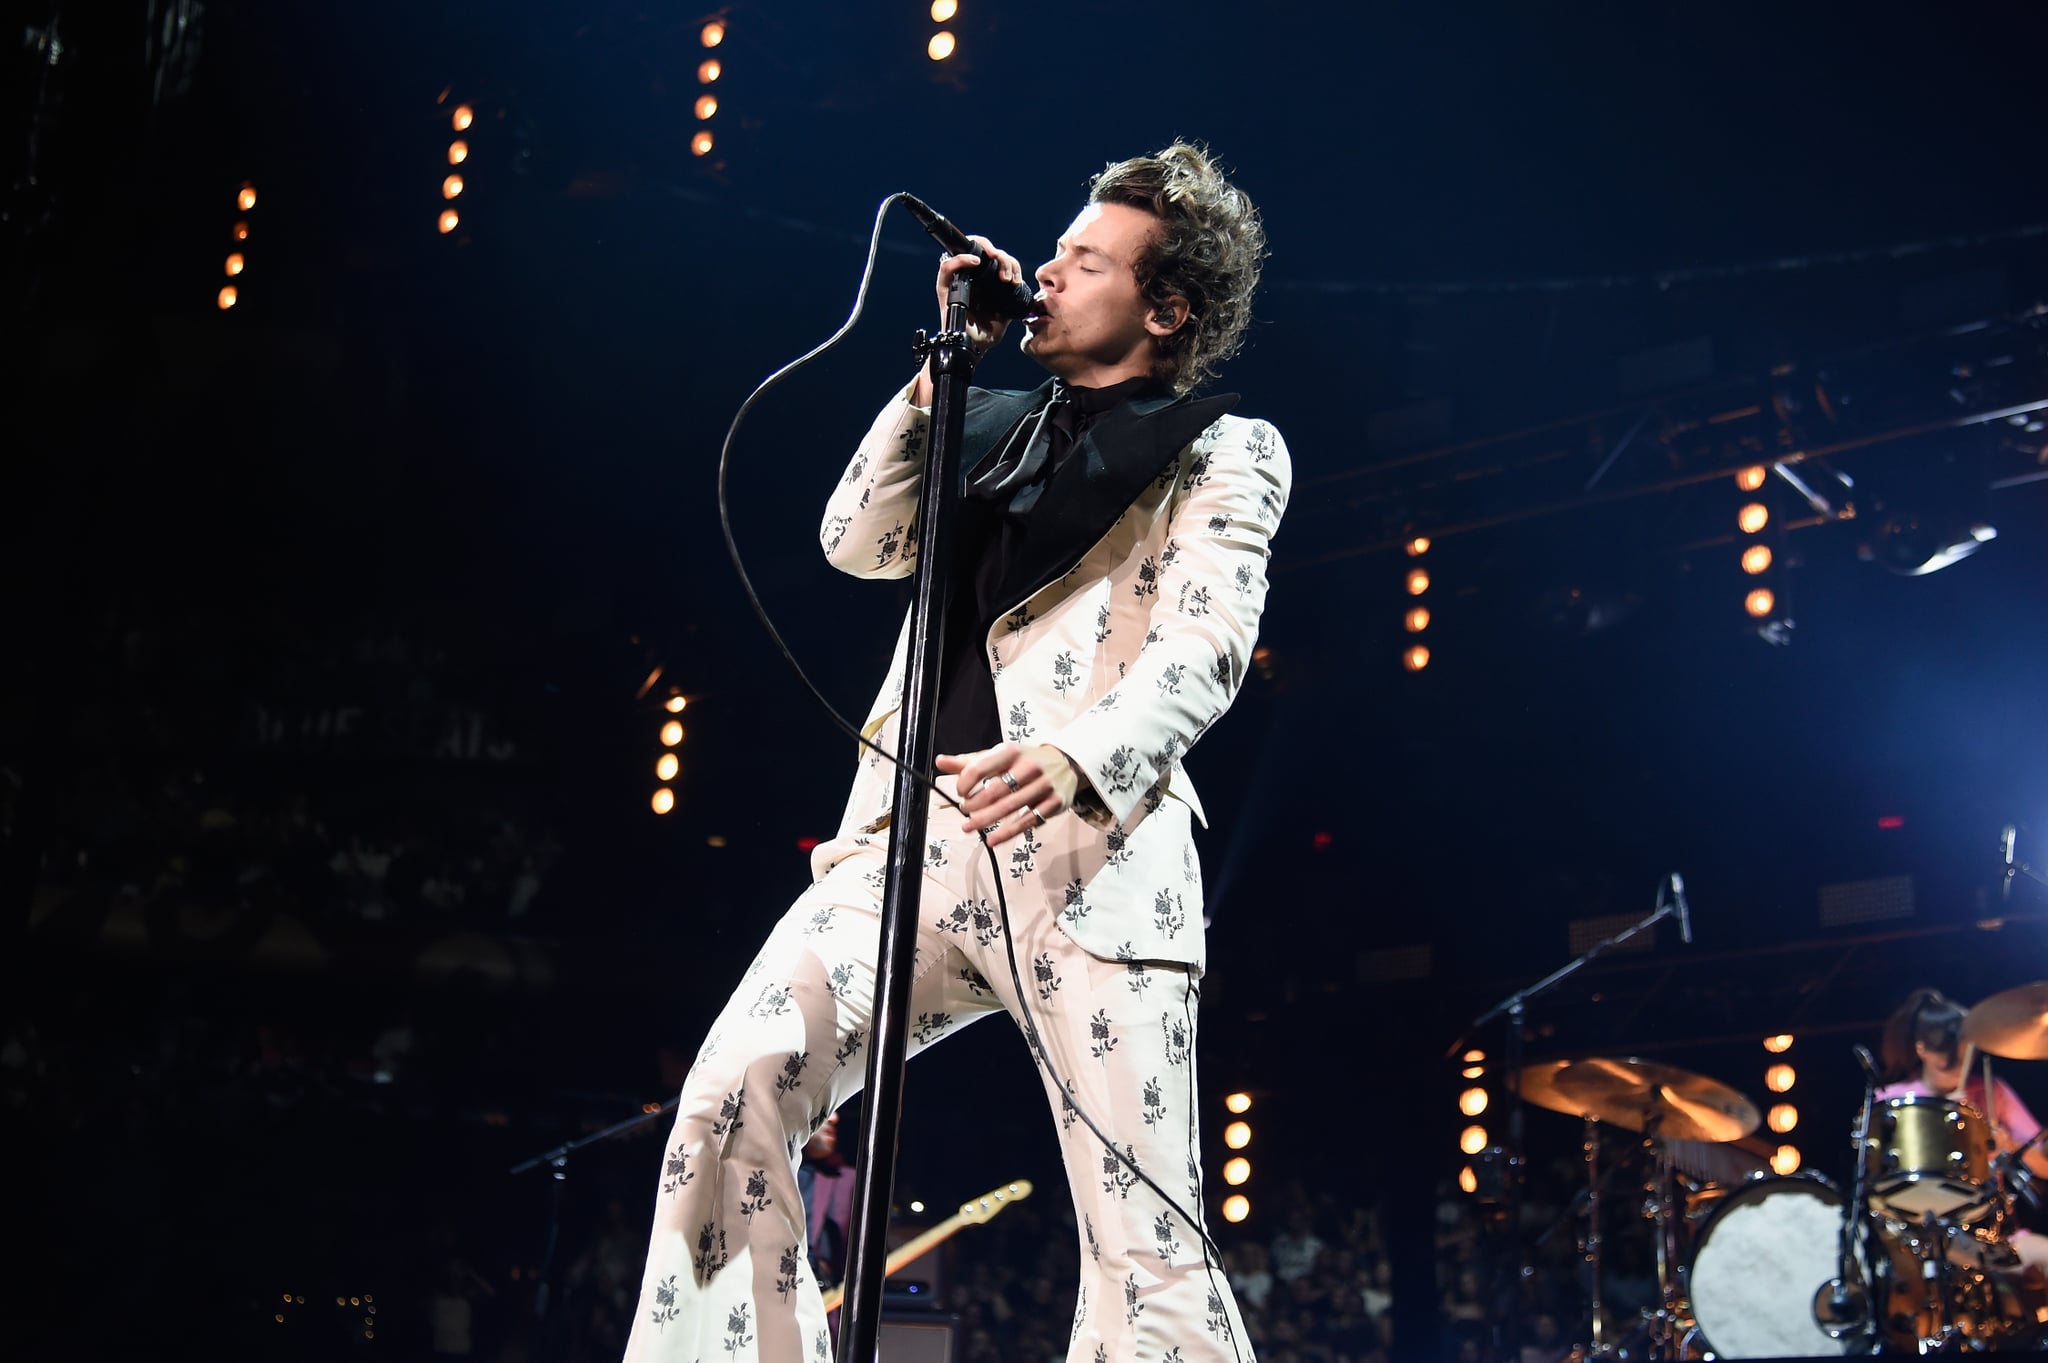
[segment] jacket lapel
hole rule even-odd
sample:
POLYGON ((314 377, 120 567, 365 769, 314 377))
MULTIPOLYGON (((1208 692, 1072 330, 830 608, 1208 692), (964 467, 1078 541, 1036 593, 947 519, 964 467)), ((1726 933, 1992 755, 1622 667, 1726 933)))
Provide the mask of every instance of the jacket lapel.
POLYGON ((992 451, 1005 434, 1024 416, 1049 399, 1053 383, 1050 379, 1037 390, 1018 391, 969 388, 964 418, 960 466, 963 489, 980 464, 992 451))
MULTIPOLYGON (((1157 397, 1123 404, 1094 419, 1025 522, 1021 548, 1004 570, 998 595, 1006 613, 1070 570, 1110 529, 1150 482, 1158 478, 1179 452, 1240 399, 1233 392, 1201 399, 1157 397)), ((1031 394, 1010 419, 1029 410, 1038 394, 1031 394)))

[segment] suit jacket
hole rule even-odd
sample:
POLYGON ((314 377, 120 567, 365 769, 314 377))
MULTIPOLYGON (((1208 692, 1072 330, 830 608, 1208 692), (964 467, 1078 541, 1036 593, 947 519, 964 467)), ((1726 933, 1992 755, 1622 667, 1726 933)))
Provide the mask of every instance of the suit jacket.
MULTIPOLYGON (((1231 704, 1249 665, 1267 589, 1266 560, 1290 491, 1291 468, 1285 444, 1270 423, 1227 415, 1230 398, 1157 398, 1124 404, 1095 418, 1032 512, 1023 544, 1002 578, 1005 613, 983 640, 1006 739, 1060 748, 1094 790, 1085 816, 1062 815, 996 849, 1006 864, 1006 894, 1041 894, 1071 938, 1101 958, 1202 963, 1201 889, 1189 824, 1203 815, 1182 757, 1231 704)), ((914 570, 918 548, 912 528, 928 444, 929 410, 911 406, 904 394, 881 410, 828 501, 820 540, 832 564, 860 577, 901 578, 914 570)), ((854 838, 887 825, 894 771, 864 748, 837 838, 817 849, 812 870, 821 876, 854 838)), ((975 390, 970 393, 962 467, 970 469, 1003 433, 1046 395, 975 390)), ((862 731, 895 751, 910 622, 906 618, 887 676, 862 731)))

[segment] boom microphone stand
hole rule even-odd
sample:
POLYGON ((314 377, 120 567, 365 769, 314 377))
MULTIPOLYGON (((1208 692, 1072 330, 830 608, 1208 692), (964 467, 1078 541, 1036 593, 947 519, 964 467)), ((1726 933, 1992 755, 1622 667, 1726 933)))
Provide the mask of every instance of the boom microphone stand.
POLYGON ((658 1108, 621 1121, 518 1162, 507 1171, 513 1177, 544 1167, 551 1173, 547 1232, 538 1269, 535 1274, 532 1304, 533 1319, 544 1326, 548 1324, 552 1306, 552 1279, 561 1226, 561 1214, 570 1155, 587 1146, 618 1137, 651 1125, 672 1114, 679 1104, 679 1099, 670 1101, 658 1108))
MULTIPOLYGON (((1503 1049, 1503 1072, 1508 1114, 1508 1136, 1504 1146, 1504 1201, 1508 1233, 1516 1238, 1516 1279, 1501 1333, 1510 1357, 1520 1346, 1523 1287, 1534 1272, 1526 1247, 1521 1241, 1520 1213, 1522 1200, 1524 1105, 1519 1092, 1528 1002, 1540 997, 1603 954, 1665 918, 1683 913, 1683 899, 1666 894, 1683 883, 1673 874, 1660 885, 1654 913, 1623 930, 1593 944, 1583 954, 1531 985, 1516 991, 1472 1021, 1446 1057, 1457 1057, 1474 1034, 1504 1016, 1508 1020, 1503 1049)), ((1603 1353, 1598 1317, 1594 1322, 1595 1353, 1603 1353)), ((1684 937, 1690 943, 1689 922, 1684 937)), ((1597 1223, 1591 1233, 1598 1236, 1597 1223)))
POLYGON ((919 331, 915 349, 929 362, 934 390, 928 449, 917 514, 918 561, 915 567, 886 877, 880 920, 880 945, 860 1141, 852 1200, 849 1262, 837 1357, 840 1363, 872 1363, 876 1356, 882 1292, 887 1275, 887 1232, 903 1099, 910 988, 929 799, 924 779, 935 758, 937 693, 947 595, 948 532, 959 493, 959 453, 963 438, 966 396, 975 361, 965 330, 969 277, 956 274, 948 292, 944 328, 934 337, 919 331))

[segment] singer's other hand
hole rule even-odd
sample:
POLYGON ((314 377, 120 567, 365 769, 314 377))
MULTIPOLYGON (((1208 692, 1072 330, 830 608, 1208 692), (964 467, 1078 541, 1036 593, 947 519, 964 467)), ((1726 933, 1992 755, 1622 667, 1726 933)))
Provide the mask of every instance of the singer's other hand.
POLYGON ((1049 745, 1022 746, 1013 742, 977 753, 957 755, 941 754, 935 759, 938 771, 957 775, 959 800, 966 815, 962 831, 984 830, 989 845, 999 844, 1039 825, 1073 805, 1081 780, 1065 752, 1049 745), (1006 772, 1014 786, 1002 778, 1006 772))
MULTIPOLYGON (((967 336, 978 356, 1000 342, 1008 326, 1008 320, 998 316, 981 314, 970 310, 967 317, 967 336)), ((942 329, 945 321, 947 301, 953 280, 961 272, 979 266, 983 257, 972 253, 944 257, 940 264, 935 288, 942 329)), ((1021 264, 1017 258, 997 248, 985 237, 974 235, 968 239, 997 263, 999 273, 1006 282, 1019 283, 1024 278, 1021 264)), ((929 406, 932 398, 929 364, 918 375, 912 401, 917 406, 929 406)))

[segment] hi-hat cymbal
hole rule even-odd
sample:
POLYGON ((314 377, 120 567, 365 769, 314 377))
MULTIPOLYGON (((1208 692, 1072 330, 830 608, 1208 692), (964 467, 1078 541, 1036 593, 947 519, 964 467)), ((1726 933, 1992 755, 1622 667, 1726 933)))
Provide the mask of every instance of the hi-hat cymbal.
POLYGON ((1754 1104, 1733 1088, 1692 1072, 1635 1058, 1592 1058, 1530 1067, 1522 1071, 1520 1092, 1534 1104, 1572 1115, 1589 1117, 1634 1131, 1654 1131, 1659 1138, 1715 1142, 1735 1141, 1755 1130, 1762 1118, 1754 1104))
POLYGON ((2006 990, 1980 1002, 1969 1010, 1961 1029, 1961 1036, 1981 1051, 2009 1059, 2048 1059, 2048 982, 2038 982, 2006 990))

